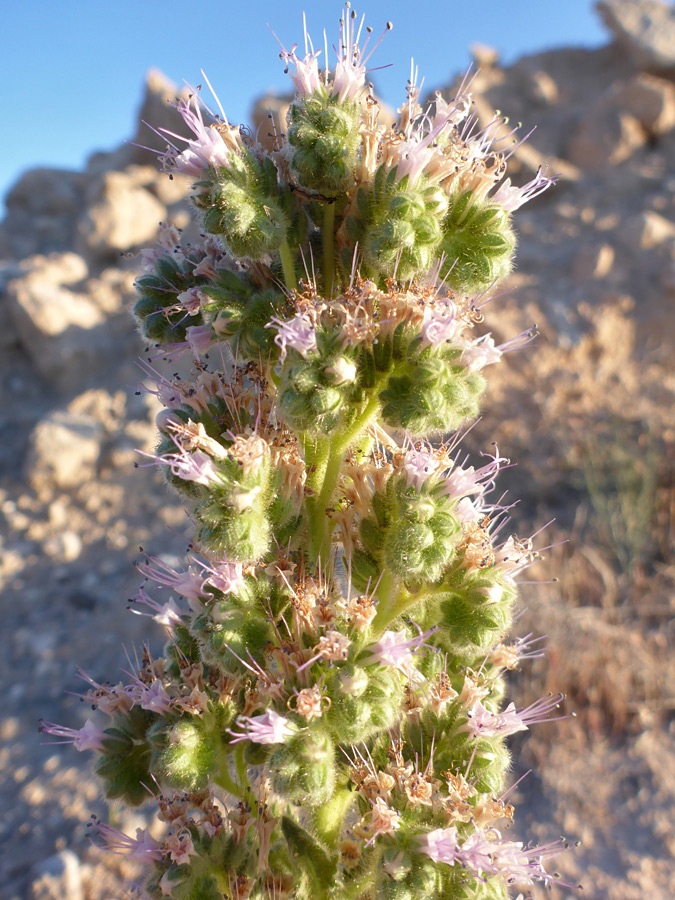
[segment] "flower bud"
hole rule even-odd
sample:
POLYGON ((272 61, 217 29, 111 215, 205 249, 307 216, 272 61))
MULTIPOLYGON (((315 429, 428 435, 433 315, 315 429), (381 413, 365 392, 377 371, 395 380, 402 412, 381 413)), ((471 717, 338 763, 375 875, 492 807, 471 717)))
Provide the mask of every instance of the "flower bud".
POLYGON ((347 102, 339 103, 338 98, 320 90, 296 100, 289 109, 288 141, 291 147, 290 156, 291 167, 302 188, 331 198, 347 191, 353 186, 359 141, 360 111, 356 103, 347 102))
POLYGON ((286 239, 291 222, 290 194, 283 196, 277 182, 277 174, 273 162, 268 158, 261 161, 248 150, 243 150, 237 154, 231 154, 229 168, 218 168, 216 179, 197 183, 203 194, 199 204, 203 209, 203 222, 205 230, 212 234, 221 235, 231 252, 239 258, 246 257, 256 260, 277 250, 286 239))
POLYGON ((165 734, 165 748, 155 756, 152 767, 161 779, 177 790, 199 790, 205 786, 209 775, 216 765, 220 741, 214 733, 206 728, 205 721, 197 716, 177 722, 165 734))
POLYGON ((179 343, 186 340, 186 331, 188 327, 204 325, 202 313, 188 314, 179 301, 178 297, 197 286, 201 287, 208 280, 201 276, 194 277, 195 262, 183 256, 163 254, 154 261, 154 271, 143 275, 136 281, 138 297, 133 310, 141 333, 146 340, 161 344, 179 343))
POLYGON ((385 423, 391 427, 405 429, 410 436, 421 437, 458 428, 465 420, 475 418, 478 413, 480 399, 485 387, 485 381, 480 373, 470 371, 459 363, 460 349, 449 345, 443 345, 438 348, 427 347, 414 359, 409 360, 395 368, 380 396, 383 405, 382 414, 385 423))
POLYGON ((342 672, 336 686, 337 690, 329 694, 333 702, 325 717, 340 743, 356 743, 365 740, 380 731, 393 726, 397 719, 403 692, 400 675, 394 670, 370 666, 366 669, 358 667, 350 667, 342 672))
POLYGON ((363 248, 363 264, 366 271, 385 278, 394 277, 400 281, 406 281, 431 267, 443 234, 441 225, 444 208, 439 191, 433 186, 427 186, 423 177, 411 186, 407 175, 397 181, 397 167, 388 170, 382 164, 378 169, 371 187, 358 189, 358 214, 348 221, 347 227, 351 241, 363 248))
POLYGON ((467 191, 451 199, 447 215, 443 222, 443 236, 439 249, 444 255, 446 261, 441 270, 441 277, 446 279, 449 288, 466 293, 473 293, 487 288, 493 283, 502 279, 510 272, 516 240, 506 211, 499 206, 491 206, 490 201, 474 202, 471 191, 467 191))
POLYGON ((323 729, 303 729, 303 730, 275 750, 270 757, 269 766, 272 789, 290 803, 319 806, 327 802, 333 793, 335 782, 335 748, 331 738, 323 729))
POLYGON ((357 368, 355 363, 343 357, 339 357, 334 363, 324 369, 324 374, 330 378, 334 384, 338 385, 352 383, 356 380, 357 368))
POLYGON ((266 619, 252 610, 247 611, 227 601, 221 601, 214 604, 210 615, 206 614, 195 619, 193 623, 193 631, 203 643, 203 655, 206 662, 217 667, 224 672, 245 672, 246 668, 242 660, 262 658, 263 649, 272 636, 271 626, 266 619))

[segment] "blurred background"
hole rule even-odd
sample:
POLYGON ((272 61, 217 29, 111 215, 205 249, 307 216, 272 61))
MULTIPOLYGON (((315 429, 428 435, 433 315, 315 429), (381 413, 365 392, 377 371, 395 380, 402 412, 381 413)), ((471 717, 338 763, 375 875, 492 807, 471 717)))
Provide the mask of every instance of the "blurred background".
MULTIPOLYGON (((675 664, 673 660, 673 422, 675 302, 675 8, 657 0, 586 0, 400 4, 366 0, 358 5, 377 40, 388 19, 395 24, 371 59, 373 83, 386 105, 401 104, 413 56, 426 96, 451 95, 471 62, 479 71, 472 86, 476 113, 485 124, 500 110, 532 136, 509 160, 513 182, 524 183, 543 165, 559 175, 558 185, 516 213, 520 249, 507 292, 488 306, 485 327, 501 341, 537 323, 538 342, 491 369, 484 413, 466 445, 476 454, 495 441, 518 466, 503 472, 513 509, 513 529, 524 538, 554 519, 537 541, 547 549, 524 590, 517 634, 546 634, 547 655, 512 676, 512 699, 523 706, 548 691, 564 691, 576 717, 542 726, 514 743, 514 778, 533 768, 518 788, 514 831, 519 839, 582 841, 559 861, 560 872, 593 900, 672 900, 675 877, 675 664)), ((123 895, 133 867, 90 847, 85 829, 89 815, 105 816, 128 833, 147 824, 144 813, 104 807, 86 759, 69 746, 44 745, 36 731, 39 717, 78 728, 84 720, 78 664, 95 680, 114 679, 144 643, 161 646, 161 629, 125 609, 140 580, 132 565, 141 548, 179 565, 191 530, 184 512, 151 471, 133 468, 137 450, 153 447, 155 398, 141 389, 140 344, 129 316, 140 248, 152 244, 160 220, 187 226, 186 183, 158 173, 154 155, 133 145, 163 146, 142 121, 177 129, 171 102, 185 83, 199 84, 203 67, 231 120, 267 130, 266 110, 278 110, 289 87, 270 26, 286 48, 302 40, 302 2, 249 2, 47 3, 3 4, 2 99, 6 136, 0 161, 0 379, 0 503, 3 714, 0 723, 0 897, 7 900, 96 900, 123 895)), ((313 3, 306 22, 317 47, 336 42, 339 5, 313 3)), ((575 894, 555 888, 555 900, 575 894)))

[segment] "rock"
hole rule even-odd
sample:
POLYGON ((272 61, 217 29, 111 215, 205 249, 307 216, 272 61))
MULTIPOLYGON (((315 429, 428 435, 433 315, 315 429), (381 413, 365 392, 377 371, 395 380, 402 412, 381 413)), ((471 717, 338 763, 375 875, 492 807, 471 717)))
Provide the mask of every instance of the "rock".
POLYGON ((39 493, 48 489, 69 490, 95 478, 101 443, 104 433, 102 426, 91 417, 61 410, 51 413, 37 424, 31 435, 26 467, 31 486, 39 493))
POLYGON ((88 270, 86 262, 75 253, 31 257, 21 264, 22 277, 13 279, 7 286, 7 302, 19 339, 39 374, 53 382, 57 388, 68 389, 81 385, 108 362, 119 360, 133 333, 133 327, 124 308, 124 297, 132 291, 133 273, 116 269, 105 270, 97 279, 87 278, 88 270))
POLYGON ((470 45, 470 49, 473 59, 477 66, 484 68, 489 68, 497 66, 499 62, 500 55, 498 50, 491 46, 477 42, 470 45))
MULTIPOLYGON (((153 129, 165 129, 181 134, 186 133, 186 127, 180 115, 175 108, 175 103, 178 98, 187 98, 190 92, 186 87, 178 91, 177 86, 160 71, 152 68, 146 74, 145 93, 138 116, 138 128, 131 142, 144 146, 156 146, 159 153, 165 149, 167 140, 153 133, 153 129)), ((151 157, 147 150, 137 147, 131 146, 131 161, 147 165, 151 157)))
POLYGON ((602 0, 595 5, 601 17, 620 45, 626 49, 636 64, 649 70, 675 72, 675 8, 670 4, 654 0, 602 0))
POLYGON ((615 254, 611 245, 605 243, 598 245, 583 245, 575 258, 573 268, 573 277, 580 282, 585 282, 591 279, 601 279, 607 276, 611 270, 614 262, 615 254))
POLYGON ((614 97, 605 96, 586 113, 569 142, 567 149, 568 158, 575 165, 587 172, 600 172, 608 166, 615 165, 627 159, 646 142, 646 133, 638 119, 617 108, 614 97))
POLYGON ((80 862, 76 854, 69 850, 61 850, 35 867, 36 877, 29 889, 29 900, 84 900, 84 895, 80 862))
POLYGON ((83 206, 84 193, 89 180, 86 174, 59 169, 39 168, 26 171, 11 189, 6 198, 7 216, 0 228, 0 251, 11 257, 19 258, 35 254, 67 249, 72 246, 76 220, 83 206))
POLYGON ((44 542, 43 547, 46 554, 56 562, 68 563, 72 562, 78 558, 82 551, 82 541, 78 534, 71 530, 66 530, 49 538, 44 542))
POLYGON ((52 216, 76 216, 81 208, 83 194, 87 180, 84 174, 67 170, 44 168, 37 168, 26 171, 7 194, 6 203, 9 212, 19 209, 33 216, 39 215, 52 216))
POLYGON ((109 258, 152 241, 156 233, 159 224, 166 214, 166 207, 147 190, 135 182, 135 173, 108 172, 97 181, 87 195, 88 209, 78 222, 76 249, 84 255, 91 253, 100 257, 109 258))
POLYGON ((648 132, 655 135, 663 134, 675 128, 675 85, 665 79, 652 75, 641 73, 620 86, 617 92, 619 101, 625 110, 637 119, 648 132))
POLYGON ((648 210, 629 218, 624 222, 619 230, 619 237, 626 248, 634 251, 638 248, 642 250, 650 249, 658 246, 666 241, 675 239, 675 224, 652 210, 648 210))
POLYGON ((6 296, 6 288, 10 281, 21 275, 21 269, 19 265, 15 263, 0 263, 0 350, 7 349, 19 342, 19 337, 9 306, 6 296))

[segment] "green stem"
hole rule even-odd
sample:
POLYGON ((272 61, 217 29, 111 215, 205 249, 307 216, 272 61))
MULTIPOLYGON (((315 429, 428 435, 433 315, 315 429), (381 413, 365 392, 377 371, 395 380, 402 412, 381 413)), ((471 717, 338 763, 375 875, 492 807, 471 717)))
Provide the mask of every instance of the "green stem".
POLYGON ((336 847, 342 830, 342 826, 345 815, 356 796, 355 792, 344 786, 337 788, 331 799, 314 813, 314 824, 319 838, 330 848, 336 847))
POLYGON ((372 635, 374 639, 379 638, 394 620, 409 608, 417 603, 421 595, 410 595, 403 587, 393 599, 385 594, 381 594, 382 582, 381 582, 377 592, 378 598, 378 610, 372 625, 372 635))
POLYGON ((314 496, 308 499, 307 504, 309 519, 309 535, 308 546, 310 561, 314 563, 329 550, 332 527, 326 513, 333 496, 346 450, 367 427, 379 411, 378 384, 373 397, 352 424, 340 437, 317 439, 312 453, 307 451, 312 448, 308 437, 302 441, 306 465, 314 467, 307 480, 308 485, 314 492, 314 496))
POLYGON ((243 798, 244 792, 233 780, 227 767, 224 765, 217 776, 213 777, 216 783, 230 794, 239 798, 243 798))
POLYGON ((302 437, 303 451, 306 465, 308 472, 307 485, 313 492, 306 502, 308 517, 308 551, 310 562, 315 563, 318 559, 326 542, 328 525, 326 514, 326 507, 321 505, 321 498, 323 494, 327 467, 329 463, 331 453, 330 440, 326 438, 313 440, 309 437, 302 437))
POLYGON ((335 202, 327 202, 324 207, 323 227, 322 231, 323 243, 323 266, 324 290, 329 299, 332 294, 335 269, 335 256, 334 237, 335 215, 335 202))
POLYGON ((279 249, 280 256, 284 280, 286 288, 290 291, 297 290, 297 281, 295 272, 293 256, 287 241, 283 241, 279 249))
POLYGON ((242 744, 238 744, 240 745, 235 749, 234 754, 235 768, 238 781, 241 786, 242 796, 245 792, 245 789, 248 785, 247 769, 244 759, 244 748, 242 744))

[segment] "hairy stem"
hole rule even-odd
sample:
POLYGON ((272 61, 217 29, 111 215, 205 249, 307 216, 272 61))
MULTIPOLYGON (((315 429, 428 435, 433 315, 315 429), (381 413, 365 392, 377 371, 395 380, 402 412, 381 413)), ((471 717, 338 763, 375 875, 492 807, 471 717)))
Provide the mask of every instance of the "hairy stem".
POLYGON ((324 207, 324 212, 322 233, 323 241, 323 266, 324 288, 327 297, 332 296, 334 278, 335 264, 334 230, 335 220, 335 202, 327 202, 324 207))
POLYGON ((373 420, 379 409, 379 385, 377 385, 372 398, 352 423, 342 434, 340 438, 329 438, 317 439, 312 450, 309 438, 303 441, 303 448, 307 466, 313 468, 307 480, 308 485, 316 493, 306 501, 309 520, 309 559, 313 564, 322 556, 326 557, 329 553, 332 525, 326 514, 333 497, 346 451, 373 420))
POLYGON ((290 291, 297 290, 297 281, 295 271, 293 256, 287 241, 284 241, 279 250, 284 280, 286 288, 290 291))
POLYGON ((316 811, 314 815, 314 825, 321 840, 329 847, 336 847, 342 828, 343 820, 350 806, 355 798, 356 794, 346 786, 339 786, 330 800, 316 811))

